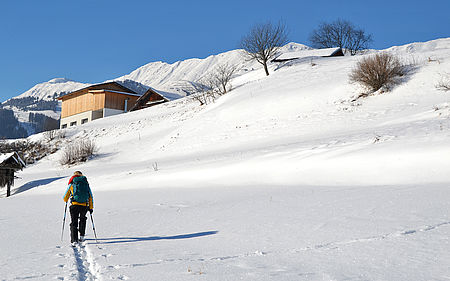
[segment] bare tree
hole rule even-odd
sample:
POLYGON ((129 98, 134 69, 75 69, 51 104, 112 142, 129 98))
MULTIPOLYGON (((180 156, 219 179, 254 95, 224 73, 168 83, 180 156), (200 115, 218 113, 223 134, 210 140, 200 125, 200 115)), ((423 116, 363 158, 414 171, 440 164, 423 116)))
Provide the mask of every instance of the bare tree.
POLYGON ((196 82, 192 84, 192 88, 190 97, 194 100, 198 101, 200 104, 200 106, 205 105, 215 100, 215 91, 216 85, 213 81, 212 77, 214 77, 210 74, 208 74, 196 82))
POLYGON ((267 63, 269 61, 277 56, 280 47, 287 43, 287 33, 285 25, 281 23, 274 25, 269 22, 262 24, 258 24, 254 26, 247 35, 242 38, 241 43, 241 48, 244 49, 246 57, 250 60, 254 60, 263 65, 266 75, 269 75, 267 63))
POLYGON ((238 66, 227 64, 229 63, 224 63, 217 66, 209 73, 197 82, 192 84, 193 90, 192 98, 200 103, 200 105, 204 105, 214 101, 217 97, 225 94, 231 90, 231 79, 236 71, 238 66))
POLYGON ((231 90, 231 80, 233 76, 237 69, 237 65, 231 65, 228 63, 223 63, 225 64, 220 64, 215 68, 212 79, 213 85, 217 89, 217 93, 220 95, 226 94, 227 92, 231 90))
POLYGON ((365 31, 356 27, 349 21, 339 19, 330 23, 321 23, 317 29, 313 30, 309 38, 310 42, 312 43, 312 47, 319 48, 328 48, 337 47, 347 49, 351 55, 355 55, 359 50, 367 49, 372 41, 372 34, 366 34, 365 31))
POLYGON ((204 87, 195 87, 194 91, 190 96, 192 99, 199 102, 201 107, 202 106, 208 104, 211 99, 210 97, 210 93, 206 90, 202 91, 201 89, 204 89, 204 87))

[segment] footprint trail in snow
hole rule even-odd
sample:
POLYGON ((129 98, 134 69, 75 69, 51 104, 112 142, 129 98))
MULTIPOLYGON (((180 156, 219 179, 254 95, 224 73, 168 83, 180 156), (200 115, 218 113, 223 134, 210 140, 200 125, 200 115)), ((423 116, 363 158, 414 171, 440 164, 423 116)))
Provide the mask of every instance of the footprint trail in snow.
POLYGON ((100 273, 100 267, 95 261, 92 253, 86 243, 82 243, 72 248, 73 250, 78 279, 78 281, 98 281, 102 280, 100 273))

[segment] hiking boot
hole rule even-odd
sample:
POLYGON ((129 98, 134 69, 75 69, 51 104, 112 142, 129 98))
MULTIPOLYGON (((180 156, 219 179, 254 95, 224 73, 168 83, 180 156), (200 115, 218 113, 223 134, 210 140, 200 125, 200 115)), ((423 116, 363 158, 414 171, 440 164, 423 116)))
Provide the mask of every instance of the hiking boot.
POLYGON ((72 242, 71 245, 73 247, 75 247, 79 244, 76 242, 72 242))
POLYGON ((85 236, 80 236, 79 238, 79 242, 84 242, 85 240, 85 236))

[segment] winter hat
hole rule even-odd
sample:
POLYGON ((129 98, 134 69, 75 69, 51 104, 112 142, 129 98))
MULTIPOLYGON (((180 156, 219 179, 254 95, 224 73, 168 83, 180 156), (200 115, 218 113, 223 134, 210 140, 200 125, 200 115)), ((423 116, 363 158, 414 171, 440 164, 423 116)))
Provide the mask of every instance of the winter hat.
POLYGON ((81 171, 76 171, 75 170, 74 175, 78 176, 82 176, 83 175, 81 171))

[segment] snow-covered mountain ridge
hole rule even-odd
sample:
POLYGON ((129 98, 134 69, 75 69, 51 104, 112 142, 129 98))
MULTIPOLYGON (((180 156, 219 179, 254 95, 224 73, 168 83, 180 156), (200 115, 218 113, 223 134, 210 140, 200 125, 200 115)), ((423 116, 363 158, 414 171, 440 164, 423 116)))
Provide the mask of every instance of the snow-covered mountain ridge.
MULTIPOLYGON (((226 62, 235 65, 249 65, 242 61, 241 50, 234 50, 227 52, 209 56, 203 59, 195 58, 169 64, 161 61, 151 62, 137 69, 129 74, 113 79, 105 81, 123 81, 129 79, 160 90, 168 90, 179 91, 175 85, 180 82, 187 81, 194 82, 213 69, 217 64, 226 62)), ((44 100, 53 100, 55 94, 70 92, 92 85, 88 83, 79 82, 64 78, 55 78, 46 82, 40 83, 14 98, 33 97, 44 100)), ((296 43, 289 43, 281 49, 281 52, 292 52, 310 48, 304 45, 296 43)))

